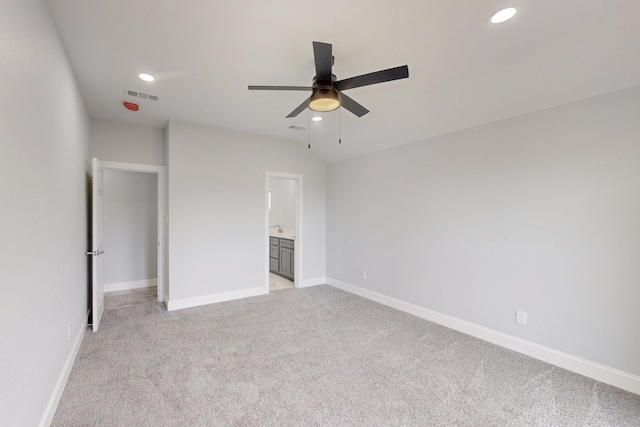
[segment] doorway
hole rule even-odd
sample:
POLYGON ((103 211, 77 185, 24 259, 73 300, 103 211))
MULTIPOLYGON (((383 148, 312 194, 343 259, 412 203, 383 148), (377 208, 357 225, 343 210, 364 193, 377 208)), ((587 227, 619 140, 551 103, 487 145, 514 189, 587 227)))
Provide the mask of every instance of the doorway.
POLYGON ((299 174, 266 171, 265 176, 265 235, 266 239, 265 250, 265 287, 268 292, 296 287, 300 287, 302 263, 302 225, 303 221, 302 202, 303 176, 299 174))
POLYGON ((157 187, 157 174, 127 171, 116 169, 104 169, 103 233, 105 257, 103 266, 105 301, 105 310, 157 300, 157 227, 158 196, 157 187))
MULTIPOLYGON (((102 161, 93 158, 93 166, 92 251, 86 254, 93 256, 92 269, 92 324, 94 332, 98 329, 101 316, 105 307, 104 298, 105 290, 121 291, 134 289, 144 284, 148 288, 149 280, 140 281, 132 280, 122 282, 122 280, 107 284, 105 289, 104 276, 105 260, 112 259, 117 262, 116 258, 122 255, 122 245, 119 251, 117 243, 111 250, 104 248, 104 219, 106 215, 112 215, 111 209, 123 209, 123 205, 139 202, 140 187, 137 192, 125 187, 131 183, 121 183, 123 175, 114 174, 116 185, 122 191, 126 190, 127 194, 117 196, 118 202, 115 206, 105 208, 105 172, 108 178, 111 172, 133 172, 148 175, 139 182, 146 182, 141 189, 149 188, 149 182, 155 183, 155 201, 146 200, 146 204, 155 206, 155 210, 154 233, 145 233, 153 236, 153 241, 144 243, 147 247, 153 245, 155 261, 151 266, 145 265, 144 270, 155 269, 155 301, 167 303, 169 289, 165 286, 166 258, 165 230, 166 218, 166 196, 165 167, 161 166, 102 161), (149 180, 149 174, 156 175, 149 180)), ((147 217, 154 214, 149 212, 149 206, 128 207, 128 228, 119 232, 120 236, 126 238, 128 234, 139 232, 130 225, 136 223, 136 216, 143 215, 147 217)), ((140 248, 137 244, 128 249, 129 253, 124 255, 134 259, 140 248)), ((129 265, 124 271, 136 270, 136 266, 129 265)), ((118 277, 117 273, 110 278, 118 277)))

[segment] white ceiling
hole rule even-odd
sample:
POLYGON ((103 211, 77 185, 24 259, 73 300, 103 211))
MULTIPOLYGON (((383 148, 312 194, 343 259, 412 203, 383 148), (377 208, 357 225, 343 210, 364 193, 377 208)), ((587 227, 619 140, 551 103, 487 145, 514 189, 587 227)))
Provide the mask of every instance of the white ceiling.
POLYGON ((640 0, 326 0, 322 1, 292 0, 48 0, 92 117, 163 127, 173 119, 287 139, 306 145, 310 136, 314 153, 330 162, 386 148, 640 84, 640 0), (247 91, 247 85, 310 85, 314 72, 312 41, 332 43, 335 58, 334 73, 340 79, 406 64, 409 68, 410 78, 351 90, 345 92, 372 112, 359 119, 346 111, 325 113, 325 121, 311 124, 311 132, 290 130, 289 125, 310 128, 308 109, 292 120, 284 117, 308 96, 307 92, 247 91), (125 88, 159 95, 159 102, 139 100, 141 111, 134 113, 124 110, 125 88), (509 5, 519 9, 514 19, 498 26, 487 23, 491 14, 509 5), (157 81, 148 84, 136 76, 143 72, 154 74, 157 81), (340 116, 342 144, 337 144, 340 116))

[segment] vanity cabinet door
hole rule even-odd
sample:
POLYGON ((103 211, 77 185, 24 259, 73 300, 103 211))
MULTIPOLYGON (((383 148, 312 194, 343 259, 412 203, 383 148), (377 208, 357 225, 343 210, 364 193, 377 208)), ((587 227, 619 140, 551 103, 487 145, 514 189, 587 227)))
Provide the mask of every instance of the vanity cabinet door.
POLYGON ((289 278, 293 279, 294 275, 294 250, 280 247, 280 263, 279 270, 280 274, 289 278))
POLYGON ((294 278, 294 269, 295 263, 294 250, 291 250, 290 255, 290 274, 292 281, 294 278))
POLYGON ((277 273, 279 272, 279 260, 276 258, 270 258, 270 266, 269 268, 270 272, 277 273))
POLYGON ((277 246, 271 245, 270 248, 270 257, 273 258, 279 258, 279 247, 277 246))

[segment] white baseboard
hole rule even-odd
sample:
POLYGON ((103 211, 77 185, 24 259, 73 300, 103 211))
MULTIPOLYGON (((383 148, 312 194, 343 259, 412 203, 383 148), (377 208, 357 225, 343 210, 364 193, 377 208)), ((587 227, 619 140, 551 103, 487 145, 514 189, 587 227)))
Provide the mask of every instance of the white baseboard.
POLYGON ((298 288, 303 288, 327 284, 327 278, 325 277, 320 277, 318 278, 303 280, 301 284, 299 284, 298 288))
POLYGON ((148 280, 131 281, 127 282, 123 282, 104 284, 104 292, 109 292, 125 290, 137 289, 157 286, 157 279, 146 279, 148 280))
POLYGON ((44 412, 38 427, 47 427, 51 425, 58 405, 61 398, 82 342, 87 325, 88 314, 85 322, 79 329, 69 353, 66 359, 55 386, 44 412))
POLYGON ((233 300, 255 296, 268 294, 268 290, 263 286, 260 287, 242 290, 202 296, 198 297, 188 298, 173 300, 167 300, 167 310, 170 311, 188 308, 215 303, 233 300))
POLYGON ((640 377, 635 375, 575 356, 478 325, 406 302, 372 291, 327 277, 327 284, 337 288, 433 322, 517 352, 521 353, 568 370, 636 394, 640 394, 640 377))

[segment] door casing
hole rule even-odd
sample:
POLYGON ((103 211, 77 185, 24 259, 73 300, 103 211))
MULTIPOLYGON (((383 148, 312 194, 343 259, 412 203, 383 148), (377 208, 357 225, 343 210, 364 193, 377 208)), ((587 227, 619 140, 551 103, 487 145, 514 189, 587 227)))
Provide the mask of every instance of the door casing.
POLYGON ((123 171, 147 173, 152 173, 157 175, 157 188, 158 200, 157 223, 157 301, 167 304, 169 293, 168 285, 166 282, 166 260, 168 254, 166 240, 166 230, 168 222, 166 202, 166 168, 163 166, 140 164, 105 161, 99 161, 99 164, 102 169, 110 169, 123 171))

